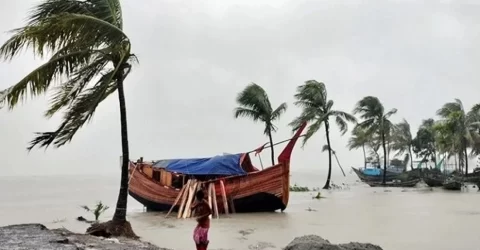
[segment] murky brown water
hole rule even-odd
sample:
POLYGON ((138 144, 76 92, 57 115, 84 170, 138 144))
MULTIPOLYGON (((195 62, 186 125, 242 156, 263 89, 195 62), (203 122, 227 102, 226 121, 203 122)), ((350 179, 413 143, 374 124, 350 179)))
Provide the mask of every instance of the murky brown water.
MULTIPOLYGON (((388 250, 424 250, 428 249, 443 250, 467 250, 480 249, 479 225, 480 221, 480 193, 475 190, 460 192, 446 192, 440 189, 419 188, 415 189, 371 188, 360 185, 351 185, 349 189, 323 192, 324 199, 312 199, 313 193, 292 193, 289 206, 284 213, 237 214, 212 220, 212 227, 210 232, 211 249, 281 249, 296 236, 307 234, 317 234, 336 243, 353 241, 370 242, 377 244, 388 250)), ((50 227, 65 227, 71 230, 82 232, 87 226, 73 219, 80 215, 87 216, 78 205, 91 204, 99 199, 114 207, 118 183, 115 178, 93 177, 37 177, 35 178, 0 178, 0 225, 36 222, 42 223, 50 227)), ((142 212, 142 206, 133 200, 129 204, 129 218, 136 232, 144 239, 163 247, 181 250, 193 249, 191 234, 196 222, 192 220, 164 219, 164 214, 142 212)), ((101 218, 107 219, 113 211, 112 209, 101 218)))

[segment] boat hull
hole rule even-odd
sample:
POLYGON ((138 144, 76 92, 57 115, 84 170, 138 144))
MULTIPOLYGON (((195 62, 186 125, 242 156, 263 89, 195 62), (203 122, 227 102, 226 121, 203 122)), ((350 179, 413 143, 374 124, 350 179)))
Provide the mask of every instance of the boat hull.
POLYGON ((405 181, 399 182, 394 182, 382 184, 382 182, 367 182, 367 184, 371 187, 414 187, 417 183, 421 181, 421 179, 414 179, 412 180, 405 181))
MULTIPOLYGON (((358 169, 354 168, 352 168, 361 181, 366 182, 376 182, 383 181, 383 175, 367 175, 363 173, 358 169)), ((393 181, 397 177, 401 175, 401 173, 392 173, 387 171, 386 176, 386 181, 393 181)))
MULTIPOLYGON (((223 197, 221 196, 220 181, 224 183, 226 195, 228 204, 234 204, 235 212, 263 212, 279 210, 283 210, 288 206, 289 186, 289 167, 284 164, 279 164, 272 167, 243 176, 234 176, 208 181, 205 184, 212 182, 215 184, 215 190, 218 207, 220 213, 224 213, 223 204, 223 197)), ((135 199, 146 207, 148 211, 168 211, 173 206, 176 199, 180 193, 180 189, 162 185, 143 173, 141 169, 135 169, 135 165, 131 162, 130 175, 129 194, 135 199)), ((178 210, 180 204, 176 204, 173 208, 174 212, 178 210)))
POLYGON ((444 177, 431 177, 425 176, 427 177, 423 177, 424 182, 430 187, 439 187, 443 186, 445 179, 444 177))
POLYGON ((443 184, 443 188, 447 190, 449 190, 460 191, 462 186, 462 183, 458 181, 448 181, 443 184))
MULTIPOLYGON (((235 211, 238 213, 265 212, 272 212, 278 210, 283 210, 286 208, 281 199, 274 195, 267 193, 258 193, 242 198, 234 200, 233 203, 235 207, 235 211)), ((148 200, 139 195, 138 195, 131 191, 129 191, 130 196, 131 196, 140 203, 143 204, 148 212, 163 212, 168 211, 172 208, 172 204, 166 203, 159 203, 154 201, 148 200)), ((175 205, 172 211, 177 212, 179 208, 179 205, 175 205)))

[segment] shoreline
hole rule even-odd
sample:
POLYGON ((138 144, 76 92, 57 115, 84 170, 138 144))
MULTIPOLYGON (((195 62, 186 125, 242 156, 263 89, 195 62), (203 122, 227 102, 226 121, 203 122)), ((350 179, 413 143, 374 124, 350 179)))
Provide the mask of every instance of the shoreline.
MULTIPOLYGON (((114 250, 120 247, 124 250, 172 250, 174 249, 163 248, 139 239, 131 239, 122 237, 112 238, 97 237, 92 235, 82 234, 72 232, 65 228, 50 229, 41 224, 16 224, 7 226, 0 227, 0 250, 15 249, 19 248, 23 249, 66 250, 80 250, 95 249, 114 250)), ((364 243, 352 242, 344 244, 333 244, 319 236, 315 235, 307 235, 294 238, 283 250, 309 250, 314 249, 337 250, 383 250, 379 246, 368 243, 364 243)))

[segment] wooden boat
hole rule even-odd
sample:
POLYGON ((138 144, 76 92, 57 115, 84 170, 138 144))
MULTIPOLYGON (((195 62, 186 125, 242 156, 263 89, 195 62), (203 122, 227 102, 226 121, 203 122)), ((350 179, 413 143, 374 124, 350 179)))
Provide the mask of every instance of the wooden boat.
POLYGON ((453 190, 457 191, 461 190, 461 189, 463 182, 456 178, 452 178, 445 180, 445 182, 443 184, 443 188, 447 190, 453 190))
MULTIPOLYGON (((383 170, 381 175, 367 175, 365 174, 359 169, 352 167, 352 169, 362 182, 379 182, 383 181, 383 170)), ((401 175, 403 173, 399 173, 389 172, 387 170, 386 177, 386 181, 388 182, 393 180, 397 177, 401 175)))
POLYGON ((437 176, 424 176, 423 179, 425 182, 429 187, 439 187, 443 186, 444 182, 446 178, 445 176, 439 175, 437 176))
POLYGON ((421 181, 421 179, 419 178, 415 178, 415 179, 404 181, 395 181, 387 182, 384 184, 381 183, 383 182, 365 182, 371 187, 414 187, 417 183, 421 181))
POLYGON ((130 175, 129 194, 135 199, 146 207, 148 211, 166 211, 171 210, 175 211, 182 210, 183 204, 178 203, 184 189, 188 189, 188 182, 198 181, 202 187, 214 185, 211 199, 218 202, 218 213, 241 212, 262 212, 286 209, 289 201, 290 169, 290 160, 293 149, 306 124, 302 124, 293 137, 283 142, 288 142, 278 158, 278 164, 258 171, 252 164, 249 154, 253 152, 217 156, 209 158, 181 159, 171 160, 161 160, 148 163, 142 161, 130 162, 129 175, 130 175))

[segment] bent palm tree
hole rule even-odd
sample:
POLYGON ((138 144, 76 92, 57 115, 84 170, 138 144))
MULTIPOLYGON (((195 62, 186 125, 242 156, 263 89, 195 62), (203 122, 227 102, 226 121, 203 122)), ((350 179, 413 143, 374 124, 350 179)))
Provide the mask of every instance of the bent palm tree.
POLYGON ((390 133, 393 126, 389 119, 389 117, 397 112, 397 109, 393 109, 385 113, 385 109, 383 105, 377 97, 367 96, 358 102, 354 110, 354 114, 360 114, 360 118, 364 120, 358 124, 359 127, 366 130, 368 134, 372 134, 379 133, 383 149, 384 161, 384 166, 383 179, 382 183, 385 184, 386 172, 387 160, 387 156, 386 139, 390 133))
POLYGON ((409 155, 411 168, 413 171, 413 155, 412 153, 413 139, 410 128, 410 124, 404 119, 401 123, 396 124, 393 130, 392 136, 393 138, 392 145, 392 149, 396 151, 397 151, 396 156, 399 156, 405 153, 409 155))
POLYGON ((275 156, 273 143, 272 132, 275 132, 277 129, 273 122, 279 119, 282 114, 286 111, 287 105, 285 102, 281 104, 274 110, 273 109, 267 94, 263 88, 255 83, 250 83, 243 91, 239 93, 236 100, 239 106, 234 109, 234 118, 243 117, 247 117, 251 119, 255 122, 260 121, 264 123, 265 127, 264 132, 269 138, 271 149, 271 156, 272 166, 275 165, 275 156))
POLYGON ((122 167, 120 189, 115 212, 112 220, 102 225, 110 234, 115 235, 135 236, 129 222, 126 219, 126 213, 128 193, 128 164, 129 158, 126 111, 123 81, 130 72, 131 68, 131 62, 137 58, 130 52, 131 45, 129 39, 122 29, 123 25, 121 6, 119 0, 45 0, 35 6, 29 17, 26 26, 13 30, 13 35, 0 48, 0 58, 9 60, 16 56, 25 48, 31 48, 34 54, 43 58, 51 55, 48 61, 37 68, 11 87, 0 92, 0 106, 7 105, 11 110, 22 100, 26 99, 27 95, 35 96, 51 91, 53 95, 49 108, 44 115, 49 118, 60 111, 64 111, 61 124, 55 131, 40 133, 32 140, 28 148, 30 150, 37 146, 46 148, 52 144, 56 147, 60 147, 71 141, 78 130, 93 117, 95 111, 99 104, 118 89, 121 123, 122 151, 122 167))
POLYGON ((290 124, 295 131, 302 123, 307 122, 311 124, 308 128, 305 136, 303 139, 303 146, 321 127, 324 123, 327 142, 329 159, 329 169, 327 179, 323 189, 329 189, 330 185, 332 168, 332 152, 330 138, 330 118, 335 119, 336 124, 338 125, 342 135, 346 133, 348 129, 348 122, 356 123, 356 118, 353 116, 345 112, 332 109, 334 104, 333 100, 328 100, 326 87, 324 83, 313 80, 305 81, 305 84, 297 87, 297 94, 293 97, 297 100, 294 104, 302 108, 302 112, 299 117, 293 120, 290 124))

